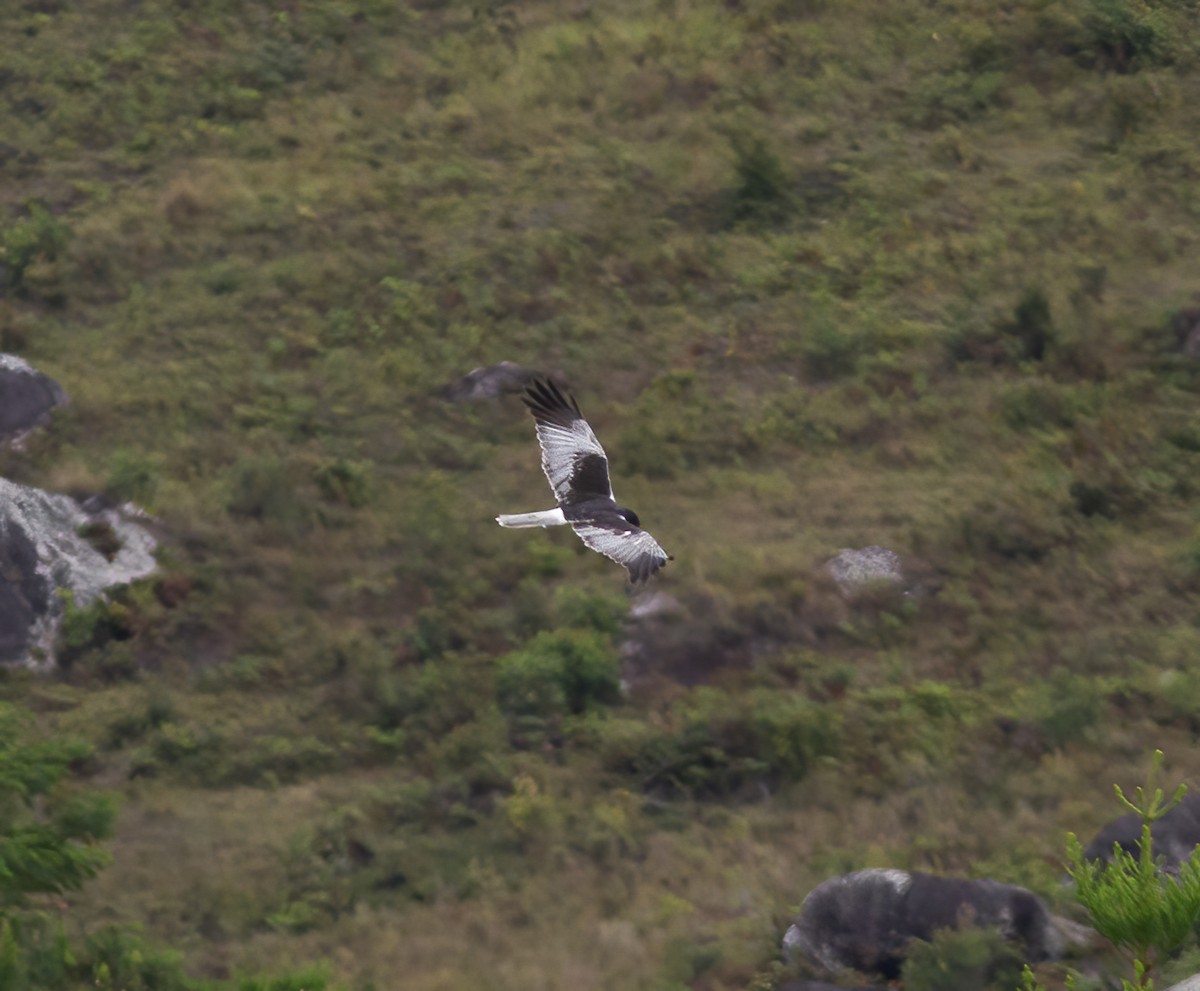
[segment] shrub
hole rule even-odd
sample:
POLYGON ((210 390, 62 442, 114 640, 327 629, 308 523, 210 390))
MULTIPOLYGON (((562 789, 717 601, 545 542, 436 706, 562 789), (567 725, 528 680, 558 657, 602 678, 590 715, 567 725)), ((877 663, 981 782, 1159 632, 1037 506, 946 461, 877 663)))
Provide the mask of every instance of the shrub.
POLYGON ((877 342, 872 334, 849 326, 846 317, 827 306, 814 308, 806 321, 800 350, 808 378, 818 382, 826 382, 852 375, 857 369, 861 358, 876 349, 877 342))
POLYGON ((230 492, 226 504, 228 511, 236 515, 287 526, 301 525, 308 520, 308 506, 296 490, 296 481, 288 465, 273 457, 242 459, 233 469, 230 492))
POLYGON ((103 521, 93 521, 84 524, 77 528, 78 535, 91 544, 95 550, 111 562, 116 556, 123 545, 121 540, 111 524, 103 521))
POLYGON ((52 215, 44 206, 35 203, 29 206, 27 217, 15 223, 0 235, 0 257, 6 270, 5 281, 10 288, 19 289, 23 286, 26 272, 38 258, 53 262, 64 249, 71 233, 65 223, 52 215))
POLYGON ((1014 561, 1038 561, 1069 541, 1071 533, 1054 506, 1047 505, 1031 494, 1026 494, 1018 501, 1014 497, 1003 501, 985 499, 958 518, 962 544, 975 553, 983 551, 1014 561))
POLYGON ((119 501, 132 501, 144 506, 152 504, 157 490, 159 467, 157 460, 150 456, 130 450, 118 450, 111 456, 106 484, 106 490, 111 497, 119 501))
POLYGON ((1083 20, 1086 50, 1098 58, 1100 66, 1120 72, 1132 72, 1144 67, 1168 64, 1174 60, 1175 50, 1171 21, 1163 8, 1178 7, 1180 13, 1186 15, 1183 5, 1170 2, 1152 5, 1142 0, 1089 0, 1088 10, 1083 20))
POLYGON ((788 210, 792 202, 787 171, 782 161, 761 136, 740 134, 731 135, 730 142, 734 154, 737 183, 733 191, 734 213, 737 219, 751 218, 766 219, 776 217, 788 210))
POLYGON ((1032 431, 1071 426, 1075 420, 1075 410, 1072 396, 1053 382, 1040 379, 1036 379, 1016 384, 1004 392, 1001 398, 1000 412, 1003 419, 1008 426, 1017 431, 1032 431))
POLYGON ((965 121, 980 115, 1000 102, 1004 76, 1003 72, 991 70, 978 72, 959 71, 927 74, 915 85, 908 97, 908 119, 915 125, 928 128, 936 128, 955 121, 965 121))
POLYGON ((1017 986, 1021 976, 1021 954, 994 930, 969 928, 961 930, 944 929, 936 932, 930 942, 914 941, 902 968, 903 985, 906 991, 958 991, 968 988, 978 991, 1010 991, 1017 986))
POLYGON ((581 631, 542 632, 526 646, 501 658, 496 665, 497 698, 503 711, 514 717, 529 716, 543 718, 583 712, 595 705, 617 702, 620 697, 619 661, 611 643, 597 632, 581 631))
POLYGON ((737 696, 708 687, 698 689, 674 708, 669 725, 661 728, 617 725, 612 734, 601 733, 599 743, 606 767, 636 777, 641 787, 650 791, 701 797, 738 795, 755 786, 770 786, 803 778, 818 758, 838 752, 841 739, 840 726, 831 711, 798 695, 784 694, 772 689, 755 689, 737 696))
POLYGON ((1014 307, 1011 317, 993 323, 989 326, 962 324, 953 331, 946 342, 949 359, 956 363, 971 361, 993 365, 1014 364, 1024 362, 1042 362, 1048 357, 1058 340, 1058 333, 1053 323, 1049 300, 1041 289, 1034 287, 1025 290, 1014 307))
POLYGON ((1037 288, 1029 288, 1022 295, 1015 308, 1011 319, 1000 326, 1000 330, 1010 343, 1010 352, 1016 361, 1042 361, 1055 340, 1056 334, 1052 321, 1049 302, 1043 291, 1037 288))
POLYGON ((619 594, 600 594, 587 591, 572 585, 564 585, 555 590, 553 603, 554 613, 563 625, 574 628, 592 630, 609 637, 616 635, 628 610, 627 599, 619 594))
POLYGON ((369 463, 337 459, 321 465, 314 473, 314 478, 323 498, 330 502, 358 508, 366 505, 369 497, 371 477, 371 467, 369 463))
MULTIPOLYGON (((100 597, 85 606, 76 606, 70 590, 61 590, 64 613, 59 635, 58 664, 65 670, 71 668, 93 652, 102 652, 114 645, 114 641, 127 641, 132 635, 130 610, 120 602, 100 597)), ((96 673, 107 676, 119 676, 135 673, 127 670, 123 657, 100 658, 96 673)))
POLYGON ((1045 694, 1039 698, 1037 706, 1037 720, 1052 748, 1060 748, 1078 739, 1087 739, 1098 725, 1102 714, 1102 689, 1095 678, 1059 672, 1043 685, 1045 694))

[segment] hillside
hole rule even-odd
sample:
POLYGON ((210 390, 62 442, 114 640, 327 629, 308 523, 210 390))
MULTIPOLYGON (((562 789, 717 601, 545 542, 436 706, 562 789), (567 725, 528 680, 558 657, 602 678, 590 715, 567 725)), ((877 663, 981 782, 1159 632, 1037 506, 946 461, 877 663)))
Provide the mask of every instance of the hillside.
POLYGON ((35 0, 9 8, 0 62, 0 345, 59 381, 73 400, 21 450, 0 452, 0 476, 51 490, 136 501, 158 520, 161 574, 76 617, 58 676, 3 675, 2 698, 34 714, 33 736, 87 740, 74 787, 119 798, 111 864, 63 910, 69 934, 130 922, 202 980, 325 964, 346 989, 734 989, 780 982, 779 941, 805 892, 832 874, 871 865, 990 877, 1031 887, 1059 906, 1063 833, 1089 834, 1116 814, 1110 785, 1138 783, 1156 746, 1166 751, 1166 779, 1200 784, 1200 418, 1200 361, 1182 351, 1200 308, 1200 70, 1192 0, 893 1, 663 0, 193 2, 35 0), (658 624, 630 624, 623 573, 563 531, 500 530, 492 517, 550 506, 529 419, 516 397, 451 404, 441 390, 473 368, 504 360, 556 374, 571 387, 608 452, 617 495, 676 558, 652 585, 680 605, 658 624), (900 554, 908 584, 847 598, 824 570, 838 550, 872 545, 900 554))

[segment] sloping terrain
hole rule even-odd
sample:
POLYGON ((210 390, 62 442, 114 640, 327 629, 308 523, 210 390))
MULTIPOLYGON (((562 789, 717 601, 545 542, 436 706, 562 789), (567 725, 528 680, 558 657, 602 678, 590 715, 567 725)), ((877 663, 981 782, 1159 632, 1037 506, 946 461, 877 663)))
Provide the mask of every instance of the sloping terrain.
POLYGON ((70 903, 68 930, 133 921, 201 978, 325 961, 350 988, 737 988, 779 977, 778 943, 804 893, 834 872, 876 865, 995 877, 1059 901, 1063 831, 1089 833, 1114 814, 1110 784, 1138 782, 1153 747, 1165 750, 1170 780, 1200 781, 1200 516, 1200 361, 1182 354, 1198 308, 1200 75, 1192 4, 1185 0, 678 2, 140 2, 36 0, 9 11, 0 62, 0 346, 56 379, 73 399, 23 450, 0 453, 0 474, 23 484, 138 502, 159 520, 161 575, 75 617, 59 677, 4 676, 3 697, 36 713, 39 734, 75 734, 96 746, 78 781, 121 797, 111 866, 70 903), (564 531, 501 531, 492 517, 549 506, 529 419, 514 396, 453 405, 440 390, 475 367, 505 360, 562 376, 608 449, 617 495, 676 558, 654 584, 680 607, 640 633, 627 625, 623 574, 564 531), (823 570, 839 549, 870 544, 899 552, 910 583, 847 599, 823 570), (620 644, 644 640, 622 670, 620 644))

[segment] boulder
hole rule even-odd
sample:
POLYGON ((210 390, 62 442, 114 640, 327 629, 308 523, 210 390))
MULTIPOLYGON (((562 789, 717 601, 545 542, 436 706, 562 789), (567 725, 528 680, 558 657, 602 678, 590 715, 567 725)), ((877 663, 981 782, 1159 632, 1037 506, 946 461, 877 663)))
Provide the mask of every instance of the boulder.
POLYGON ((48 421, 52 408, 67 403, 67 396, 59 384, 36 370, 22 359, 10 354, 0 354, 0 442, 19 443, 30 430, 48 421))
POLYGON ((852 593, 877 584, 902 585, 904 580, 900 557, 893 551, 877 545, 857 549, 845 548, 827 562, 826 568, 840 589, 846 593, 852 593))
POLYGON ((68 496, 53 494, 0 479, 0 572, 5 580, 0 583, 0 664, 48 668, 54 664, 54 639, 64 611, 62 592, 69 591, 78 607, 93 603, 107 588, 128 583, 153 572, 156 564, 153 552, 156 542, 146 528, 133 520, 134 511, 94 506, 86 509, 68 496))
MULTIPOLYGON (((1200 842, 1200 793, 1186 793, 1179 803, 1151 826, 1151 845, 1154 856, 1163 858, 1162 869, 1168 873, 1177 873, 1181 864, 1190 858, 1195 848, 1200 842)), ((1131 811, 1105 825, 1084 850, 1085 857, 1090 860, 1111 861, 1114 845, 1136 857, 1139 853, 1142 824, 1141 818, 1131 811)))
POLYGON ((1183 981, 1168 988, 1164 991, 1200 991, 1200 973, 1188 978, 1183 981))
POLYGON ((508 361, 502 361, 490 366, 475 368, 464 377, 443 387, 442 391, 443 397, 452 402, 468 402, 494 398, 506 393, 512 393, 521 391, 534 374, 518 364, 508 361))
POLYGON ((937 930, 972 926, 996 929, 1006 939, 1021 945, 1026 958, 1033 962, 1060 957, 1067 944, 1082 942, 1088 930, 1052 916, 1040 898, 1026 889, 986 879, 968 880, 893 869, 868 869, 829 879, 810 892, 783 940, 784 956, 790 960, 801 954, 831 972, 850 969, 897 978, 911 939, 930 940, 937 930))

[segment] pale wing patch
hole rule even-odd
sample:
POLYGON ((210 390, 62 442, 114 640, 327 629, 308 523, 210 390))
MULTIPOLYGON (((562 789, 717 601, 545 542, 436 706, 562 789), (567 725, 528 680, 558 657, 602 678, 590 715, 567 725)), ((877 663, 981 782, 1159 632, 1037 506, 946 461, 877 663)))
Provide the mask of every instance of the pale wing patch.
POLYGON ((626 568, 633 582, 643 581, 663 566, 670 557, 648 532, 638 529, 610 529, 589 524, 576 524, 572 527, 587 546, 626 568))
MULTIPOLYGON (((542 467, 556 497, 560 502, 567 499, 571 489, 571 481, 578 461, 589 454, 606 458, 603 448, 586 421, 580 418, 573 421, 570 427, 566 427, 540 422, 535 427, 541 450, 542 467)), ((610 485, 609 497, 613 498, 610 485)))

